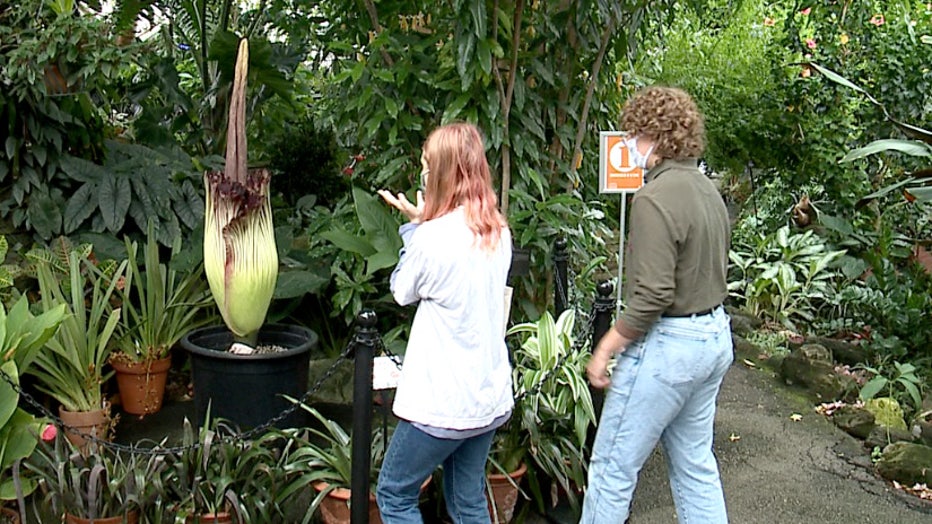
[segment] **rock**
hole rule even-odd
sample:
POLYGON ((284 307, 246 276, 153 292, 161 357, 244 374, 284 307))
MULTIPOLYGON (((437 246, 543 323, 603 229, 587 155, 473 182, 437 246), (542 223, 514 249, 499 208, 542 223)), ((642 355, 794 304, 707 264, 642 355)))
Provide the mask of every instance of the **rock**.
POLYGON ((907 430, 907 426, 904 417, 903 411, 899 404, 894 398, 887 397, 869 399, 865 404, 865 408, 873 414, 877 425, 898 429, 907 430))
POLYGON ((732 335, 734 351, 736 355, 743 357, 755 357, 761 352, 760 348, 749 341, 740 335, 733 333, 732 335))
POLYGON ((832 415, 832 420, 836 426, 851 435, 863 439, 868 437, 875 426, 875 418, 872 413, 863 408, 848 405, 841 408, 832 415))
POLYGON ((726 305, 726 311, 731 318, 731 328, 733 333, 743 337, 747 336, 763 325, 763 322, 758 318, 749 315, 740 310, 726 305))
POLYGON ((865 439, 865 446, 870 448, 877 447, 883 448, 893 443, 900 442, 912 442, 916 439, 911 432, 904 429, 886 427, 878 425, 872 429, 870 433, 865 439))
POLYGON ((780 374, 788 384, 803 386, 811 391, 818 400, 826 401, 838 399, 848 390, 853 379, 839 374, 835 372, 829 351, 823 346, 815 344, 804 344, 795 350, 782 361, 780 368, 780 374))
MULTIPOLYGON (((347 360, 336 365, 332 372, 332 375, 320 384, 320 389, 310 396, 309 402, 313 403, 346 404, 352 404, 353 394, 353 361, 347 360)), ((336 359, 311 360, 309 367, 309 387, 313 387, 330 369, 334 364, 336 359)))
POLYGON ((884 449, 881 457, 876 466, 880 475, 889 480, 895 480, 903 484, 911 486, 924 483, 932 486, 932 447, 924 446, 919 444, 904 442, 897 442, 888 446, 884 449))
POLYGON ((918 436, 922 443, 928 446, 932 446, 932 421, 924 420, 926 421, 917 421, 917 425, 919 430, 919 434, 918 436))
POLYGON ((821 345, 829 350, 834 361, 838 363, 853 366, 870 360, 871 354, 866 345, 856 344, 849 341, 822 337, 807 337, 805 342, 821 345))

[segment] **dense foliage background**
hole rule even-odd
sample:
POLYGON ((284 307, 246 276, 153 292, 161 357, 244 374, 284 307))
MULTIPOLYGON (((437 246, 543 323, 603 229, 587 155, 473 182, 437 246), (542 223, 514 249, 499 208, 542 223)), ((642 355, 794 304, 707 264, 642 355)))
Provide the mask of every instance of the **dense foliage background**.
POLYGON ((928 270, 917 264, 932 238, 927 202, 909 190, 925 183, 929 158, 888 151, 853 159, 845 155, 878 139, 929 139, 903 125, 929 128, 932 13, 927 2, 839 0, 729 1, 593 0, 293 1, 172 0, 120 1, 111 12, 96 2, 27 0, 0 4, 0 231, 14 240, 11 260, 34 243, 47 244, 62 235, 92 243, 102 259, 122 245, 122 235, 140 237, 148 220, 155 220, 163 246, 179 235, 186 239, 185 263, 197 262, 203 207, 202 171, 220 166, 236 38, 250 38, 250 160, 273 168, 276 220, 282 269, 273 316, 311 325, 321 333, 328 353, 343 349, 354 317, 364 305, 378 310, 388 345, 402 349, 408 313, 391 302, 386 282, 397 251, 397 217, 371 196, 375 189, 413 190, 423 138, 436 126, 456 119, 476 122, 488 135, 488 156, 518 247, 529 250, 532 274, 517 280, 515 320, 538 318, 552 297, 551 245, 559 236, 568 239, 576 302, 585 310, 597 279, 615 276, 619 199, 597 194, 597 131, 613 129, 624 98, 641 86, 658 83, 682 86, 696 97, 706 116, 709 142, 705 160, 734 213, 733 302, 793 331, 859 337, 878 349, 880 370, 902 361, 915 362, 928 377, 932 362, 928 270), (839 74, 858 89, 823 74, 824 69, 839 74))

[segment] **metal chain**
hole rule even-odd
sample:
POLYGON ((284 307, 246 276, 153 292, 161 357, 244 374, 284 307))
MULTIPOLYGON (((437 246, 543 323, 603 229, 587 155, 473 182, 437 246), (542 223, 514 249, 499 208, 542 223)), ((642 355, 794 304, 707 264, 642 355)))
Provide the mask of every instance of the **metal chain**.
MULTIPOLYGON (((547 370, 541 378, 532 389, 516 394, 514 400, 516 404, 528 396, 537 395, 550 378, 555 375, 561 370, 570 356, 581 351, 586 343, 591 339, 594 329, 595 314, 599 308, 596 300, 592 307, 592 312, 588 315, 587 322, 583 336, 576 337, 572 348, 559 358, 555 366, 547 370)), ((402 359, 391 351, 384 343, 381 337, 377 337, 376 349, 387 355, 398 369, 402 369, 402 359)), ((578 293, 575 284, 575 278, 572 274, 572 270, 568 266, 567 276, 569 290, 574 296, 578 293)), ((582 311, 570 295, 566 293, 567 304, 574 304, 575 313, 580 319, 582 311)), ((562 297, 563 287, 561 279, 555 278, 557 288, 562 297)), ((556 274, 556 266, 553 274, 556 274)), ((554 267, 557 261, 554 260, 554 267)))
MULTIPOLYGON (((67 433, 73 434, 83 438, 87 441, 102 447, 133 454, 149 456, 178 454, 191 450, 196 450, 202 446, 200 442, 185 446, 159 447, 148 448, 114 443, 65 424, 61 419, 33 397, 24 391, 15 379, 0 368, 0 378, 9 384, 24 401, 67 433)), ((276 424, 289 416, 295 411, 313 395, 318 392, 324 383, 332 377, 338 366, 352 354, 356 343, 355 338, 328 369, 320 379, 293 404, 263 424, 243 433, 232 433, 228 437, 232 442, 249 440, 272 428, 276 424)))
POLYGON ((523 391, 515 396, 515 404, 529 396, 533 396, 539 394, 544 385, 563 368, 570 356, 576 354, 581 351, 591 338, 593 333, 595 314, 589 315, 589 319, 584 332, 581 336, 576 337, 572 346, 566 353, 559 358, 554 366, 546 371, 537 383, 531 389, 523 391))
POLYGON ((395 364, 398 369, 402 369, 403 362, 401 357, 393 353, 384 343, 380 335, 377 339, 376 350, 385 353, 388 358, 395 364))
MULTIPOLYGON (((570 356, 582 350, 584 345, 591 339, 594 331, 595 314, 599 308, 598 301, 594 301, 591 312, 586 320, 585 332, 574 340, 573 347, 558 359, 556 365, 546 371, 538 382, 529 390, 523 391, 515 396, 515 404, 529 396, 537 395, 546 383, 561 370, 570 356)), ((575 275, 567 264, 567 275, 568 289, 565 295, 562 281, 558 277, 554 279, 559 294, 566 297, 566 305, 572 304, 577 319, 582 316, 582 311, 574 298, 578 291, 575 284, 575 275)), ((552 258, 554 276, 558 275, 556 258, 552 258)))

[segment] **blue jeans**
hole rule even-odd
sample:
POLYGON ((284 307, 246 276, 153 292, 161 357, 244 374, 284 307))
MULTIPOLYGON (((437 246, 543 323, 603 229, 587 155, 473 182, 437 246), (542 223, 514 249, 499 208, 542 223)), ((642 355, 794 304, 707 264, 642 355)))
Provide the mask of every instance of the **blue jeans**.
POLYGON ((680 318, 661 318, 644 337, 631 345, 619 356, 606 397, 594 445, 580 524, 624 523, 627 518, 639 471, 659 440, 666 455, 670 482, 679 523, 727 524, 727 514, 717 463, 712 447, 715 404, 722 380, 733 360, 731 332, 728 315, 718 307, 712 314, 680 318))
POLYGON ((491 521, 487 503, 485 484, 486 464, 495 430, 462 440, 436 438, 416 428, 408 422, 400 421, 391 439, 379 476, 376 496, 383 524, 411 524, 423 522, 418 506, 420 487, 439 465, 443 465, 443 491, 448 512, 454 524, 489 524, 491 521))

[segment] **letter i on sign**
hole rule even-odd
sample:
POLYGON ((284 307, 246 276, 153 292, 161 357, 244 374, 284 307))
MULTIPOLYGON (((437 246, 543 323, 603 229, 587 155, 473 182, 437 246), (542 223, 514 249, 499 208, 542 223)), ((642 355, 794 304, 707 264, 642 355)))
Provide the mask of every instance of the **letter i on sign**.
POLYGON ((600 138, 600 193, 632 193, 637 191, 643 184, 644 173, 642 169, 632 164, 623 133, 618 132, 602 132, 600 138))

